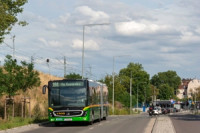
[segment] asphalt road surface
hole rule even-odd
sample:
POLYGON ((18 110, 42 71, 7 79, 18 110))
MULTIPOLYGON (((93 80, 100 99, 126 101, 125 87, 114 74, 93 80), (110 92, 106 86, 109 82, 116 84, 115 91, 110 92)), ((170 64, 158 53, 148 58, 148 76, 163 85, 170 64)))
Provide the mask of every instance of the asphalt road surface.
POLYGON ((89 125, 81 123, 64 123, 62 124, 58 127, 54 126, 54 124, 53 123, 45 125, 33 130, 30 130, 23 133, 66 133, 143 133, 150 119, 150 118, 148 115, 144 114, 145 115, 129 116, 130 115, 124 116, 109 116, 107 120, 104 120, 100 122, 96 122, 92 125, 89 125))
POLYGON ((200 133, 200 116, 191 114, 180 113, 176 114, 170 115, 170 117, 173 123, 174 127, 176 131, 176 133, 200 133))

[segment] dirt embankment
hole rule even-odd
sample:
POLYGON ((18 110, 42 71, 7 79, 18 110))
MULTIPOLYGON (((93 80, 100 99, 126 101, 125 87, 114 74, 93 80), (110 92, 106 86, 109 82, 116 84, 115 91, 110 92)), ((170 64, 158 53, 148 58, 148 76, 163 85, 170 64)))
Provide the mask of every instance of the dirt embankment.
MULTIPOLYGON (((52 75, 47 74, 40 72, 39 71, 40 76, 41 84, 39 87, 35 87, 31 89, 30 88, 27 92, 23 92, 21 91, 17 93, 19 94, 14 97, 15 105, 15 116, 20 116, 21 114, 21 102, 23 97, 30 97, 31 115, 34 116, 36 112, 34 111, 37 104, 37 107, 40 111, 41 115, 46 115, 48 106, 48 92, 44 96, 42 93, 42 89, 43 85, 47 85, 49 80, 57 80, 62 79, 64 78, 54 76, 52 75)), ((6 96, 2 96, 1 98, 0 96, 0 117, 3 117, 4 112, 4 108, 5 100, 6 96)), ((29 104, 26 104, 26 110, 27 114, 29 112, 28 110, 29 104)), ((13 107, 11 106, 8 109, 13 107)))

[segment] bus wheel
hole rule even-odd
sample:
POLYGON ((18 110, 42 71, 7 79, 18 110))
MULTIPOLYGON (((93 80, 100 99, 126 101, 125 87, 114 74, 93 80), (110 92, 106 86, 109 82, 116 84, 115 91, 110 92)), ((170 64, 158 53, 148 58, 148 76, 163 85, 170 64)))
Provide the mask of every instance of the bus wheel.
POLYGON ((96 121, 100 122, 101 120, 101 115, 100 113, 98 120, 96 121))
POLYGON ((54 122, 55 126, 60 126, 60 122, 55 122, 55 124, 54 122))
POLYGON ((108 117, 103 117, 103 120, 106 120, 107 118, 108 117))

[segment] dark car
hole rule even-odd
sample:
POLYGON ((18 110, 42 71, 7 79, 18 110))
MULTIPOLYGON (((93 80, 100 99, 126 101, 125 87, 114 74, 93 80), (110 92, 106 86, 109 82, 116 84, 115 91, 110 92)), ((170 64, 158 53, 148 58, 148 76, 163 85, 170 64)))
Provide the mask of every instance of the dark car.
POLYGON ((174 108, 173 112, 178 112, 180 111, 176 108, 174 108))
POLYGON ((163 114, 167 114, 168 112, 169 111, 165 108, 163 108, 161 109, 162 113, 163 114))
POLYGON ((164 108, 168 111, 166 112, 169 113, 171 112, 171 109, 169 108, 164 108))

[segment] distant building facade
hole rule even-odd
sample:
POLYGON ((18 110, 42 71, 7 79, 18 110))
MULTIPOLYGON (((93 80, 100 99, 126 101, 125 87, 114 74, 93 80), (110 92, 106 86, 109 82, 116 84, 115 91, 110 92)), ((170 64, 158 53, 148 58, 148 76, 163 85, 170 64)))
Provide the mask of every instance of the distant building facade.
POLYGON ((190 98, 192 93, 196 92, 196 89, 200 87, 200 80, 196 79, 183 79, 180 86, 179 85, 177 96, 179 99, 188 98, 190 98))
POLYGON ((187 95, 187 91, 189 82, 193 79, 182 79, 181 84, 178 89, 177 97, 180 99, 182 99, 186 97, 187 95))
POLYGON ((200 80, 196 79, 193 79, 193 80, 189 82, 188 86, 187 93, 188 98, 190 98, 192 93, 196 92, 196 89, 200 87, 200 80))

